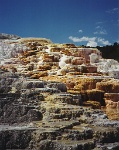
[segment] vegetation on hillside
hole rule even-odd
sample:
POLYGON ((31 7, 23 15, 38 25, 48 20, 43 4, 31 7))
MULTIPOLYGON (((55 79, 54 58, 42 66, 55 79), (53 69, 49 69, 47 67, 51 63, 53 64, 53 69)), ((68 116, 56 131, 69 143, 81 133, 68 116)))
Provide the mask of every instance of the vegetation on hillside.
MULTIPOLYGON (((115 42, 113 45, 99 46, 95 47, 102 52, 102 57, 108 59, 114 59, 118 61, 119 61, 119 43, 115 42)), ((87 48, 90 48, 90 46, 85 46, 83 45, 79 47, 87 48)))
POLYGON ((108 59, 114 59, 118 61, 119 61, 119 43, 116 42, 112 45, 107 45, 102 47, 98 46, 97 45, 98 51, 99 49, 102 53, 102 57, 108 59))

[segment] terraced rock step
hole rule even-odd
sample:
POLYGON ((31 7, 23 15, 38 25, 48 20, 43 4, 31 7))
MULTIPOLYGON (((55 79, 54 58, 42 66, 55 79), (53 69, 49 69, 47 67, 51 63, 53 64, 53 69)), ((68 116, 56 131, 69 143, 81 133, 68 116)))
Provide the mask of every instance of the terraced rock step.
POLYGON ((41 150, 41 149, 46 150, 48 148, 50 149, 48 150, 53 150, 51 149, 55 150, 59 149, 68 150, 79 150, 77 149, 84 150, 90 150, 94 148, 95 146, 95 145, 94 141, 89 140, 77 141, 63 140, 64 141, 59 140, 61 141, 56 141, 44 140, 46 141, 42 141, 38 144, 40 145, 39 148, 41 150))
POLYGON ((2 38, 7 38, 7 40, 1 40, 0 44, 2 52, 0 56, 0 150, 12 149, 41 150, 90 150, 119 149, 119 120, 118 115, 119 99, 119 64, 117 61, 109 59, 103 59, 99 50, 95 48, 85 48, 76 46, 73 44, 53 44, 49 39, 35 38, 23 38, 17 39, 20 37, 14 36, 2 35, 2 38), (113 113, 112 109, 117 110, 116 115, 113 113), (107 112, 108 107, 111 111, 107 112), (106 109, 106 111, 102 110, 106 109))
POLYGON ((31 133, 32 133, 34 129, 29 129, 21 127, 16 127, 20 129, 17 130, 13 128, 12 127, 12 131, 10 127, 9 126, 7 130, 0 131, 0 149, 4 150, 9 149, 24 149, 29 146, 29 144, 31 140, 31 133))

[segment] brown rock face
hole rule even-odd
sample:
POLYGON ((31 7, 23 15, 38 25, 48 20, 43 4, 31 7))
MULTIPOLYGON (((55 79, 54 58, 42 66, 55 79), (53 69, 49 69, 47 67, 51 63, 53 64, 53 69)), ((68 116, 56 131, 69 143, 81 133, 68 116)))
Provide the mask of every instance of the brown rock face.
POLYGON ((79 65, 87 63, 86 62, 84 58, 82 57, 75 57, 73 58, 71 63, 74 65, 79 65))
POLYGON ((119 83, 115 81, 111 80, 112 81, 107 81, 101 82, 96 84, 96 89, 101 90, 102 90, 107 93, 118 93, 119 91, 119 83))
POLYGON ((82 90, 82 91, 95 89, 96 87, 97 80, 96 80, 92 78, 79 78, 76 80, 76 84, 74 88, 81 88, 80 91, 82 90))
POLYGON ((97 71, 97 67, 95 66, 87 66, 87 72, 90 73, 96 73, 97 71))
POLYGON ((68 48, 76 48, 76 46, 75 45, 71 43, 72 44, 66 44, 68 43, 64 44, 63 43, 63 47, 68 48))
POLYGON ((107 107, 115 108, 119 108, 119 83, 115 80, 116 81, 112 80, 109 80, 109 81, 97 83, 96 86, 97 89, 102 90, 105 92, 104 97, 105 102, 107 107))
POLYGON ((104 92, 99 90, 87 90, 87 95, 89 100, 93 101, 97 101, 103 106, 105 106, 104 96, 104 92))
POLYGON ((106 93, 104 94, 105 100, 112 100, 114 102, 118 102, 119 100, 119 93, 106 93))

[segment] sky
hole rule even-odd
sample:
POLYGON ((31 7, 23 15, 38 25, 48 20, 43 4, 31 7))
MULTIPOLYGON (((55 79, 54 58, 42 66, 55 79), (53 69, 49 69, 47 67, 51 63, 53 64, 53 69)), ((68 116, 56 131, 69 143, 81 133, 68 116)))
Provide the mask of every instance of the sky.
POLYGON ((49 39, 55 43, 73 43, 76 45, 83 45, 96 47, 97 46, 111 45, 115 42, 119 42, 119 0, 0 0, 0 33, 14 34, 23 37, 40 37, 49 39))

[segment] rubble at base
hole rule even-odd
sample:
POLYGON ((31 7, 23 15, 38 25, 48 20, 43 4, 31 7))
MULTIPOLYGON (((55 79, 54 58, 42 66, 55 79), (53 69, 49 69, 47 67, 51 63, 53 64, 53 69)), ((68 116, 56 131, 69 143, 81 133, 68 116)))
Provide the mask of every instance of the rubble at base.
POLYGON ((1 60, 0 69, 0 149, 3 150, 7 149, 46 150, 99 150, 110 149, 119 150, 119 80, 119 63, 114 60, 109 60, 103 59, 99 50, 95 48, 83 48, 76 46, 73 44, 53 44, 50 40, 37 38, 22 38, 20 39, 14 39, 10 40, 2 39, 0 45, 1 55, 0 62, 1 60), (112 111, 106 113, 101 109, 110 109, 117 110, 116 115, 112 114, 112 111))

